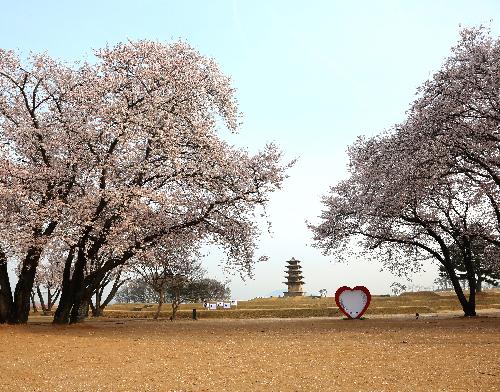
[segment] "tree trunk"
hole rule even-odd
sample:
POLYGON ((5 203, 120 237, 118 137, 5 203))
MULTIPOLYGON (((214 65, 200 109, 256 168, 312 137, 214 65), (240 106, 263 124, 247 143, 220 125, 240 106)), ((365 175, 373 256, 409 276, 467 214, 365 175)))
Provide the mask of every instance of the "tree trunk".
POLYGON ((52 300, 48 305, 48 311, 51 311, 52 309, 52 308, 57 301, 61 293, 61 290, 58 288, 54 293, 53 298, 52 296, 52 300))
POLYGON ((96 299, 95 300, 95 306, 90 300, 90 307, 92 312, 92 316, 95 317, 101 317, 103 314, 103 308, 104 308, 101 303, 102 290, 98 289, 95 294, 96 299))
POLYGON ((70 316, 72 304, 72 294, 68 290, 65 295, 64 289, 63 291, 59 303, 57 307, 54 315, 53 324, 68 324, 70 316))
POLYGON ((45 305, 42 293, 38 284, 36 287, 36 288, 40 303, 42 310, 42 311, 46 312, 47 310, 46 306, 45 305))
POLYGON ((35 293, 32 289, 31 296, 31 300, 33 313, 37 313, 38 311, 38 309, 36 305, 35 297, 35 293))
POLYGON ((443 263, 449 278, 451 282, 455 292, 464 312, 464 316, 475 316, 475 310, 472 311, 473 314, 471 314, 471 309, 463 290, 461 286, 455 271, 450 263, 443 263))
POLYGON ((12 293, 8 273, 7 259, 5 254, 1 248, 0 251, 0 324, 6 323, 9 320, 12 309, 13 303, 12 293))
MULTIPOLYGON (((83 277, 83 267, 76 276, 74 271, 73 273, 72 283, 73 285, 73 302, 71 306, 70 323, 75 323, 83 321, 88 315, 90 305, 92 302, 92 297, 95 292, 96 296, 96 303, 92 312, 95 317, 103 316, 103 310, 107 305, 111 301, 121 285, 116 280, 112 289, 103 304, 102 301, 102 296, 104 289, 103 285, 107 283, 106 276, 107 271, 103 268, 96 272, 85 277, 83 277)), ((85 256, 79 254, 83 259, 86 260, 85 256)), ((83 263, 84 268, 87 263, 83 263)), ((77 271, 76 266, 75 271, 77 271)))
POLYGON ((483 280, 481 275, 478 275, 476 281, 476 293, 478 293, 482 292, 482 284, 483 280))
POLYGON ((84 272, 87 261, 83 248, 79 246, 78 253, 78 257, 74 269, 71 281, 73 294, 73 300, 71 306, 70 318, 69 322, 73 324, 81 321, 88 316, 89 304, 92 294, 88 295, 86 292, 84 284, 84 272))
POLYGON ((179 304, 176 298, 175 297, 172 301, 172 313, 170 319, 171 321, 175 321, 176 319, 176 315, 179 305, 179 304))
POLYGON ((92 316, 95 317, 102 317, 103 315, 103 308, 100 306, 95 306, 91 305, 92 312, 92 316))
POLYGON ((71 272, 72 264, 74 257, 74 252, 75 248, 71 246, 69 253, 65 262, 65 267, 63 273, 63 278, 61 288, 61 295, 59 303, 54 316, 53 323, 56 324, 68 324, 69 322, 70 314, 73 301, 73 282, 71 278, 71 272))
POLYGON ((49 311, 51 306, 52 298, 51 286, 49 284, 47 287, 47 311, 49 311))
POLYGON ((31 295, 35 276, 41 250, 32 246, 28 251, 18 278, 18 280, 13 297, 14 301, 11 313, 9 319, 9 323, 16 324, 27 323, 30 309, 31 295))
POLYGON ((159 294, 159 298, 157 310, 153 317, 153 319, 157 320, 159 317, 160 313, 164 300, 164 295, 163 291, 160 291, 159 294))
POLYGON ((70 324, 78 323, 81 322, 87 318, 88 318, 89 310, 89 304, 91 300, 86 296, 82 296, 80 300, 79 301, 74 303, 72 308, 70 320, 70 324))
POLYGON ((100 312, 101 300, 101 298, 102 292, 100 288, 97 291, 96 289, 95 298, 95 306, 90 300, 90 304, 92 312, 93 317, 98 317, 102 316, 102 312, 100 312))
POLYGON ((90 301, 89 303, 90 309, 91 312, 93 317, 98 317, 94 314, 96 314, 96 307, 93 302, 94 301, 90 301))
MULTIPOLYGON (((39 261, 42 249, 40 246, 31 246, 28 250, 26 254, 14 293, 13 298, 13 305, 9 317, 9 323, 16 324, 26 323, 28 319, 30 307, 30 300, 37 268, 39 261)), ((33 234, 34 244, 41 239, 49 237, 52 233, 57 225, 57 222, 51 221, 44 230, 36 229, 33 234)))
POLYGON ((475 270, 474 266, 470 240, 467 236, 464 240, 464 265, 466 268, 467 281, 469 288, 469 297, 467 310, 464 315, 470 317, 476 316, 475 304, 476 286, 475 270))

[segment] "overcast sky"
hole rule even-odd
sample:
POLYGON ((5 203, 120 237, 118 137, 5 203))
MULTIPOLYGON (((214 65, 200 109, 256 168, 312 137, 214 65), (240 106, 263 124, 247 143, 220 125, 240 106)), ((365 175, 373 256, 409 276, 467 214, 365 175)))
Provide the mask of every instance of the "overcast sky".
MULTIPOLYGON (((215 58, 225 73, 232 77, 244 119, 240 133, 229 140, 254 152, 272 140, 281 147, 287 159, 299 158, 282 191, 273 195, 267 212, 272 223, 272 236, 264 232, 259 245, 259 254, 269 255, 269 260, 256 266, 254 279, 243 282, 238 276, 224 275, 218 265, 220 261, 217 252, 211 252, 205 263, 210 275, 223 279, 230 278, 233 297, 243 299, 264 296, 287 287, 282 284, 286 260, 292 257, 302 260, 307 292, 314 293, 325 287, 332 296, 338 286, 364 284, 375 294, 390 293, 390 283, 402 280, 380 270, 380 265, 357 260, 341 265, 311 246, 312 239, 304 221, 315 222, 322 209, 321 198, 331 186, 346 176, 346 148, 360 135, 374 135, 402 120, 419 86, 438 69, 458 39, 460 26, 488 25, 496 37, 500 31, 500 1, 280 1, 265 0, 231 1, 127 1, 26 1, 0 0, 0 48, 17 50, 24 54, 45 51, 53 57, 69 61, 91 59, 93 49, 129 39, 149 39, 168 42, 180 39, 187 41, 204 55, 215 58)), ((436 266, 429 265, 424 273, 413 276, 414 285, 430 287, 436 275, 436 266)))

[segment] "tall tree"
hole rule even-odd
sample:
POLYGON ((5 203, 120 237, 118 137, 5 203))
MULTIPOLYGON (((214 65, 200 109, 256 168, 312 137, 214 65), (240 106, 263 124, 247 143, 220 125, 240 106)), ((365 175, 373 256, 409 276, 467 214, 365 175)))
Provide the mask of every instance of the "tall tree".
MULTIPOLYGON (((0 292, 1 309, 8 309, 6 318, 13 323, 26 322, 29 310, 29 298, 40 257, 47 242, 54 237, 63 239, 67 245, 62 282, 62 291, 54 322, 61 323, 75 322, 85 316, 92 296, 110 272, 126 263, 138 253, 155 246, 165 238, 194 232, 197 237, 224 246, 230 264, 247 272, 255 262, 254 249, 258 231, 252 216, 256 207, 265 204, 269 193, 280 187, 286 167, 280 164, 281 154, 273 144, 254 156, 228 145, 220 136, 221 125, 233 133, 237 130, 240 116, 229 78, 222 74, 213 60, 204 57, 185 43, 178 42, 168 45, 141 40, 97 51, 95 63, 72 69, 57 63, 47 56, 34 56, 25 67, 13 52, 2 51, 0 57, 0 193, 1 212, 0 229, 5 244, 23 261, 12 302, 7 292, 0 292), (88 266, 104 255, 107 261, 94 270, 88 266)), ((1 279, 9 278, 0 268, 1 279)))
MULTIPOLYGON (((14 52, 0 50, 0 201, 1 205, 0 234, 4 253, 8 249, 7 257, 21 261, 17 283, 12 294, 10 285, 3 284, 0 288, 0 300, 5 302, 0 307, 9 310, 3 319, 14 323, 26 322, 29 311, 29 303, 37 268, 43 249, 56 228, 60 219, 66 212, 65 205, 75 183, 76 169, 72 159, 68 159, 72 151, 59 147, 65 144, 76 147, 75 143, 70 143, 72 133, 79 131, 61 113, 66 107, 69 92, 78 84, 76 73, 42 55, 31 57, 29 70, 24 68, 14 52)), ((7 269, 1 268, 2 281, 8 280, 7 269)))
POLYGON ((381 260, 396 273, 404 274, 419 268, 424 260, 433 259, 442 265, 450 279, 466 316, 475 316, 475 268, 472 259, 472 244, 480 237, 495 246, 500 245, 498 212, 499 188, 498 181, 500 149, 499 139, 500 41, 489 38, 483 29, 462 30, 462 38, 441 70, 420 89, 420 96, 410 109, 407 120, 384 134, 370 139, 360 139, 349 149, 350 163, 350 178, 332 188, 330 196, 324 198, 325 209, 320 225, 312 226, 317 244, 327 253, 352 249, 352 240, 359 239, 361 247, 370 255, 381 260), (464 293, 453 265, 451 253, 452 246, 461 252, 470 288, 469 299, 464 293))
POLYGON ((141 280, 145 282, 156 292, 158 299, 158 307, 153 319, 158 319, 162 307, 167 295, 171 302, 172 310, 171 320, 175 320, 177 310, 180 304, 184 301, 192 298, 197 294, 193 288, 192 285, 201 280, 205 273, 199 261, 199 254, 196 243, 189 242, 184 239, 178 238, 178 241, 174 241, 164 242, 140 257, 137 262, 132 264, 131 268, 140 276, 141 280))

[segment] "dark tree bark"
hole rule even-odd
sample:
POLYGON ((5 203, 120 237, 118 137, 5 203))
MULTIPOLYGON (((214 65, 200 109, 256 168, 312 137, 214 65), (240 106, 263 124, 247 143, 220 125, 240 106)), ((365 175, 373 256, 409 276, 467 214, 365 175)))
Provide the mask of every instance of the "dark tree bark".
POLYGON ((49 285, 47 288, 47 310, 45 311, 50 311, 50 310, 52 306, 52 295, 51 288, 49 285))
POLYGON ((88 318, 89 314, 90 302, 91 302, 89 298, 83 298, 79 301, 79 305, 78 307, 74 306, 71 313, 70 324, 81 322, 87 318, 88 318))
POLYGON ((38 286, 37 284, 36 289, 40 303, 41 307, 43 312, 46 312, 48 310, 45 304, 41 290, 39 284, 38 286))
POLYGON ((33 285, 37 267, 41 251, 39 248, 31 247, 28 251, 20 273, 18 277, 18 282, 16 286, 13 298, 13 307, 9 319, 9 323, 18 324, 27 323, 30 309, 30 304, 33 285))
POLYGON ((71 271, 72 263, 74 258, 74 254, 75 248, 71 247, 65 262, 65 267, 63 272, 63 276, 60 301, 55 313, 53 323, 56 324, 68 324, 71 310, 71 306, 73 301, 73 294, 71 288, 72 288, 71 271))
POLYGON ((475 271, 471 246, 471 242, 469 238, 465 238, 463 242, 464 242, 464 250, 463 254, 464 258, 464 264, 466 268, 467 277, 467 281, 469 286, 469 296, 467 312, 464 311, 466 316, 471 317, 476 316, 475 304, 476 288, 476 284, 475 271))
MULTIPOLYGON (((460 282, 453 267, 450 262, 448 265, 444 265, 446 269, 449 279, 450 279, 455 292, 464 312, 464 316, 476 316, 475 309, 475 300, 471 303, 467 299, 465 295, 464 291, 460 284, 460 282)), ((474 296, 471 298, 474 299, 474 296)))
POLYGON ((32 289, 31 296, 31 301, 33 313, 38 313, 38 309, 36 305, 35 297, 35 293, 32 289))
MULTIPOLYGON (((28 249, 21 269, 13 296, 13 305, 9 317, 8 322, 12 324, 20 324, 27 323, 29 315, 31 297, 37 268, 41 254, 42 248, 33 246, 28 249)), ((50 236, 53 232, 57 225, 57 222, 52 221, 47 225, 45 229, 38 229, 34 231, 33 236, 34 240, 50 236)))
POLYGON ((100 315, 98 313, 97 309, 94 304, 93 301, 90 301, 89 306, 90 306, 90 310, 92 314, 93 317, 100 317, 100 315))
POLYGON ((80 246, 78 252, 78 257, 74 269, 71 281, 73 291, 69 322, 70 323, 76 323, 83 320, 88 314, 90 296, 86 297, 85 295, 84 280, 84 272, 86 265, 86 259, 84 251, 80 246))
MULTIPOLYGON (((106 262, 103 267, 96 270, 85 276, 85 269, 90 256, 96 258, 100 248, 105 242, 105 236, 99 236, 97 240, 91 245, 91 250, 86 253, 84 249, 91 231, 93 227, 89 226, 77 245, 78 252, 72 275, 71 272, 71 262, 66 262, 63 276, 62 293, 58 308, 55 314, 53 323, 58 324, 62 324, 75 323, 83 320, 88 314, 93 295, 108 272, 117 266, 124 264, 133 254, 132 252, 126 252, 124 256, 111 262, 106 262)), ((104 228, 105 231, 110 228, 104 228)), ((105 208, 103 203, 102 208, 105 208)))
POLYGON ((54 306, 58 299, 61 293, 61 289, 58 288, 54 294, 50 306, 49 310, 52 310, 53 305, 54 306))
POLYGON ((5 254, 1 248, 0 251, 0 324, 6 323, 9 320, 12 309, 13 303, 12 293, 8 273, 7 259, 5 254))
MULTIPOLYGON (((475 289, 471 290, 468 301, 464 293, 465 289, 460 286, 460 281, 455 270, 450 247, 446 242, 443 237, 438 234, 432 227, 427 227, 427 232, 434 238, 441 248, 442 256, 436 257, 444 267, 451 281, 456 294, 464 312, 464 316, 469 317, 476 316, 475 305, 475 289)), ((447 230, 448 234, 452 235, 455 241, 459 246, 463 256, 468 278, 469 278, 469 283, 473 283, 474 288, 475 288, 475 275, 474 266, 472 260, 472 256, 471 243, 469 238, 463 235, 463 229, 459 229, 450 224, 451 228, 447 230)), ((451 218, 448 211, 442 211, 448 216, 451 222, 451 218)), ((420 222, 424 222, 422 219, 420 222)))

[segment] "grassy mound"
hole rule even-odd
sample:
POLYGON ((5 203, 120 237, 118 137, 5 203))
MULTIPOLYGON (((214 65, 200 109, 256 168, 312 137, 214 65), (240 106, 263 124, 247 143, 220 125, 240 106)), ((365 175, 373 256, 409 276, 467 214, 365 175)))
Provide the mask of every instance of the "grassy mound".
MULTIPOLYGON (((223 318, 243 319, 260 318, 296 318, 319 317, 342 317, 333 297, 320 298, 306 297, 300 297, 284 298, 276 297, 274 298, 258 298, 247 301, 239 301, 237 308, 228 309, 206 310, 201 303, 181 305, 178 312, 178 319, 192 318, 192 309, 197 309, 197 316, 202 319, 223 318)), ((450 293, 437 293, 428 292, 404 293, 399 296, 373 296, 371 304, 366 313, 367 317, 371 314, 378 315, 428 313, 433 313, 451 311, 460 311, 461 307, 456 297, 450 293)), ((104 317, 147 318, 152 318, 156 310, 156 304, 115 304, 107 308, 104 313, 104 317)), ((500 309, 500 290, 489 290, 477 294, 477 309, 500 309)), ((165 304, 160 315, 161 319, 170 317, 170 304, 165 304)))

